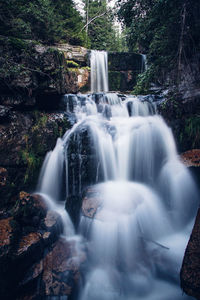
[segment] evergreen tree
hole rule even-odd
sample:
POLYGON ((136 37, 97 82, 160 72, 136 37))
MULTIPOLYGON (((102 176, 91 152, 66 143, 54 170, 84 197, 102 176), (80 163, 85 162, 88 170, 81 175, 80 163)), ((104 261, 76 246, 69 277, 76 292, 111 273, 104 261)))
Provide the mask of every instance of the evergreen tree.
POLYGON ((93 49, 101 50, 114 51, 118 51, 120 47, 122 50, 122 43, 120 40, 121 37, 116 29, 113 24, 114 15, 107 5, 107 0, 85 0, 85 15, 86 23, 85 27, 86 31, 86 35, 88 35, 87 45, 93 49))
POLYGON ((58 42, 62 40, 67 42, 83 44, 84 39, 83 34, 80 34, 80 29, 83 25, 81 17, 74 7, 72 0, 35 0, 31 1, 21 0, 2 0, 0 3, 0 35, 11 36, 19 38, 40 40, 47 43, 51 43, 58 42))
POLYGON ((186 63, 192 57, 198 53, 200 48, 200 37, 199 33, 200 25, 200 21, 199 17, 200 13, 200 0, 128 0, 125 2, 121 0, 118 0, 118 17, 123 23, 127 30, 127 39, 130 52, 131 51, 137 51, 148 54, 148 61, 152 68, 151 67, 152 72, 148 71, 149 79, 161 77, 161 81, 166 79, 166 73, 176 69, 178 74, 180 70, 180 66, 186 63))

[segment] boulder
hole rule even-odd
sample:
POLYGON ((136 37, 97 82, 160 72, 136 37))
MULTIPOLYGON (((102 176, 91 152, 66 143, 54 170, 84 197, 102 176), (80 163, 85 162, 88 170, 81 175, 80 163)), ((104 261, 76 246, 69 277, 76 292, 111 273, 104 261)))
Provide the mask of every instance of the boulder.
MULTIPOLYGON (((11 239, 13 230, 11 226, 10 221, 13 220, 13 217, 7 217, 9 218, 1 219, 0 222, 0 246, 2 249, 9 246, 11 242, 11 239)), ((0 258, 2 256, 3 252, 3 250, 0 254, 0 258)), ((6 248, 6 254, 8 249, 9 248, 6 248)))
POLYGON ((193 230, 188 243, 185 253, 182 265, 180 276, 181 282, 181 286, 184 292, 191 296, 192 296, 197 299, 200 299, 200 210, 199 208, 193 230))
POLYGON ((45 156, 48 151, 54 148, 57 138, 63 135, 70 125, 63 113, 47 112, 30 112, 11 111, 9 122, 0 124, 0 203, 0 207, 9 207, 9 208, 15 204, 16 197, 21 190, 31 190, 35 189, 41 167, 45 156))
POLYGON ((194 149, 187 151, 181 154, 181 159, 184 164, 189 167, 200 167, 200 149, 194 149))
POLYGON ((19 196, 14 207, 11 211, 7 212, 3 211, 0 216, 0 267, 1 271, 0 276, 0 281, 1 287, 0 294, 0 298, 5 299, 14 299, 14 294, 19 293, 25 283, 38 277, 41 272, 38 266, 38 264, 48 252, 48 248, 52 246, 59 238, 60 235, 63 231, 63 226, 61 216, 55 212, 49 211, 47 205, 40 195, 31 195, 25 192, 20 192, 19 196), (34 265, 34 270, 33 275, 30 276, 31 268, 32 270, 34 265), (27 276, 32 279, 27 280, 27 276))
POLYGON ((7 184, 6 183, 8 175, 7 169, 6 169, 2 167, 0 167, 0 186, 3 187, 7 184))
POLYGON ((10 108, 2 105, 0 105, 0 123, 2 123, 9 120, 10 114, 10 108))
POLYGON ((86 217, 90 218, 94 218, 96 214, 98 209, 101 207, 102 201, 101 197, 98 190, 95 190, 95 186, 91 186, 93 187, 89 187, 86 193, 86 195, 83 200, 82 207, 82 214, 86 217))
POLYGON ((65 238, 60 238, 55 244, 52 250, 46 256, 43 261, 43 269, 42 282, 41 287, 44 287, 44 290, 40 293, 47 295, 55 296, 70 295, 72 292, 73 288, 78 282, 80 275, 80 265, 84 262, 86 258, 84 252, 78 254, 75 246, 75 242, 71 241, 67 241, 65 238))

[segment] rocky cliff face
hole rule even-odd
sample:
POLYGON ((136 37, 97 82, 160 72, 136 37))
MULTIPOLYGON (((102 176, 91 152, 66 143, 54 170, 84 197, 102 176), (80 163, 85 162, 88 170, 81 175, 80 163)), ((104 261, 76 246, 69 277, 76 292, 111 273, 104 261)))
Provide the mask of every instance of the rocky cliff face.
POLYGON ((66 93, 79 91, 81 84, 78 84, 78 77, 77 73, 70 70, 68 60, 75 57, 76 61, 85 61, 86 57, 86 49, 83 54, 80 49, 67 48, 51 47, 45 46, 35 42, 11 38, 0 37, 0 141, 0 175, 1 181, 0 200, 0 207, 11 206, 15 202, 15 198, 21 190, 33 190, 35 187, 40 168, 45 155, 49 151, 55 146, 56 139, 63 134, 70 126, 64 114, 60 112, 60 100, 62 95, 66 93))
POLYGON ((40 169, 46 153, 54 148, 57 138, 63 135, 67 129, 71 127, 65 114, 60 107, 60 100, 63 94, 71 92, 78 92, 87 80, 82 80, 83 75, 88 76, 88 69, 79 70, 80 75, 69 66, 75 62, 70 60, 76 56, 76 63, 82 65, 83 56, 85 62, 85 53, 77 56, 72 48, 61 49, 59 45, 55 47, 44 46, 34 42, 15 39, 0 38, 0 160, 0 265, 1 270, 0 279, 1 288, 0 299, 41 299, 45 297, 62 296, 71 297, 74 292, 74 287, 78 283, 80 264, 85 258, 84 252, 82 259, 76 262, 72 259, 76 252, 75 245, 61 237, 63 230, 62 220, 56 212, 50 210, 40 196, 27 194, 24 190, 31 192, 35 190, 40 169))
POLYGON ((80 277, 80 266, 85 260, 85 253, 79 254, 79 260, 76 259, 77 254, 74 242, 59 236, 63 231, 63 227, 61 217, 55 212, 49 209, 44 200, 38 195, 31 195, 21 191, 15 204, 10 212, 0 212, 0 229, 1 233, 0 238, 0 265, 1 269, 0 280, 1 287, 0 294, 0 299, 16 299, 20 300, 31 299, 43 299, 48 296, 71 296, 80 277))

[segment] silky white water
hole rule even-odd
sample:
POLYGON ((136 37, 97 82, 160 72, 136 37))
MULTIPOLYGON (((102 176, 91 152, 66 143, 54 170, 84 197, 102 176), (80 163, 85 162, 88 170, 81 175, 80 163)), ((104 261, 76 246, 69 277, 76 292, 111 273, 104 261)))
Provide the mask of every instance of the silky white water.
MULTIPOLYGON (((171 130, 160 116, 155 114, 155 107, 147 102, 142 102, 136 97, 128 96, 123 100, 116 94, 109 93, 100 95, 75 96, 76 104, 74 108, 76 119, 76 123, 57 143, 53 151, 47 154, 41 173, 38 189, 43 196, 55 203, 58 211, 60 207, 59 201, 66 197, 77 194, 81 195, 84 187, 82 180, 82 170, 86 153, 82 154, 83 140, 82 135, 85 128, 90 138, 90 142, 87 146, 88 152, 92 152, 95 162, 92 167, 93 180, 95 184, 93 188, 100 200, 100 204, 93 219, 81 213, 79 228, 79 233, 83 238, 88 251, 88 260, 83 275, 84 279, 80 289, 79 300, 131 300, 135 299, 156 300, 175 300, 191 298, 183 294, 179 286, 179 273, 184 252, 191 230, 197 205, 197 193, 195 185, 189 172, 179 159, 171 130), (79 178, 73 173, 71 160, 75 154, 80 168, 79 178), (76 145, 76 152, 71 154, 70 144, 76 145)), ((66 212, 66 234, 68 238, 75 236, 74 229, 69 217, 66 212)))
POLYGON ((156 114, 156 106, 150 101, 146 101, 140 97, 119 95, 108 92, 107 52, 91 51, 91 91, 96 93, 88 95, 64 95, 62 106, 73 124, 72 128, 66 132, 63 137, 58 139, 55 148, 47 154, 40 175, 37 190, 49 204, 49 208, 57 211, 62 217, 65 229, 64 233, 65 239, 72 239, 76 244, 75 261, 79 256, 79 250, 84 242, 87 254, 87 259, 82 274, 82 279, 77 300, 175 300, 192 298, 182 294, 179 284, 179 273, 185 249, 193 223, 198 204, 196 187, 189 172, 179 159, 171 130, 160 116, 156 114), (80 218, 77 233, 69 215, 64 208, 66 200, 80 212, 80 218), (76 201, 83 201, 81 210, 76 201), (94 210, 93 216, 89 213, 94 210), (83 200, 83 192, 86 196, 83 200))
POLYGON ((108 64, 107 60, 108 60, 107 56, 107 52, 103 51, 93 50, 91 50, 90 65, 91 63, 91 92, 108 92, 108 64))

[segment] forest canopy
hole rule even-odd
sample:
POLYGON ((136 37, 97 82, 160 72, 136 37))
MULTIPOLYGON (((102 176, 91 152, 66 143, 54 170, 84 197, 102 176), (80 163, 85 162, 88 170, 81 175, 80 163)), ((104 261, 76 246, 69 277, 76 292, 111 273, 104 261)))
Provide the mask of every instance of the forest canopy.
POLYGON ((0 35, 16 37, 16 38, 31 39, 41 41, 47 43, 53 43, 62 41, 80 45, 84 44, 85 37, 84 36, 84 31, 80 32, 83 25, 83 20, 79 13, 76 9, 72 0, 34 0, 30 1, 22 0, 2 0, 0 3, 0 35))
POLYGON ((0 3, 0 35, 5 36, 40 41, 49 44, 53 44, 59 42, 66 42, 75 45, 81 45, 90 48, 96 49, 122 51, 124 39, 120 34, 113 24, 114 15, 108 7, 106 0, 83 0, 84 9, 84 13, 83 17, 77 9, 73 1, 74 0, 35 0, 31 1, 21 0, 2 0, 0 3))
POLYGON ((118 0, 118 17, 127 31, 127 40, 129 51, 148 54, 148 64, 152 67, 148 69, 145 79, 151 80, 159 75, 162 82, 162 79, 166 78, 166 72, 176 69, 177 75, 181 72, 181 68, 191 62, 191 58, 198 65, 200 46, 200 0, 118 0))

